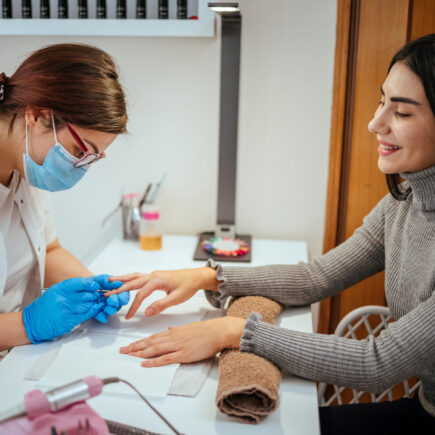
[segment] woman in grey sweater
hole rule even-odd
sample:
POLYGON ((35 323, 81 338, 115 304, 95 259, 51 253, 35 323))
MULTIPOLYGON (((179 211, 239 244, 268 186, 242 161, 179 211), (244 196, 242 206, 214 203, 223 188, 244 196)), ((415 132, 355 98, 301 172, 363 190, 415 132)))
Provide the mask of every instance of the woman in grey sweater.
POLYGON ((384 269, 386 301, 395 320, 379 336, 360 340, 287 330, 262 322, 259 315, 252 313, 247 321, 231 316, 187 325, 169 330, 131 344, 120 351, 148 359, 141 364, 150 367, 179 362, 193 362, 213 355, 225 348, 232 347, 257 354, 296 375, 315 381, 345 386, 373 392, 378 392, 415 375, 423 382, 417 398, 378 404, 348 405, 320 409, 322 434, 337 433, 435 433, 435 254, 435 33, 408 43, 393 58, 381 90, 381 101, 368 128, 378 139, 379 169, 386 174, 390 193, 381 200, 351 237, 333 250, 308 263, 259 267, 223 267, 210 261, 205 268, 126 275, 112 279, 125 281, 124 287, 110 293, 140 289, 126 318, 133 316, 144 299, 155 290, 162 289, 168 293, 166 297, 151 304, 146 310, 146 316, 156 315, 168 307, 186 301, 200 289, 205 289, 208 300, 216 307, 222 307, 229 296, 262 295, 289 306, 310 304, 332 295, 384 269), (399 174, 406 182, 399 185, 399 174))

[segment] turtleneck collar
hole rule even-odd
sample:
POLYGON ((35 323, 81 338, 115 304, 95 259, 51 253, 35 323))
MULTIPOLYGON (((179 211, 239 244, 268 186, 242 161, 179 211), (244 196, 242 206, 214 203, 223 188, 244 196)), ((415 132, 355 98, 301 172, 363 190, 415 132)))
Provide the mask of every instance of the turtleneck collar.
POLYGON ((402 173, 399 175, 408 182, 412 189, 412 203, 417 209, 427 211, 435 211, 435 165, 420 171, 412 173, 408 172, 402 173))

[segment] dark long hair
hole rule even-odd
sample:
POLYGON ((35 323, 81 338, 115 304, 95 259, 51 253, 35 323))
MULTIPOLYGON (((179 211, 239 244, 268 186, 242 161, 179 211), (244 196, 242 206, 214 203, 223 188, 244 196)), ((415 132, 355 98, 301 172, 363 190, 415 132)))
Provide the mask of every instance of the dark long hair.
MULTIPOLYGON (((435 115, 435 34, 432 33, 409 42, 396 53, 392 59, 388 71, 389 72, 395 63, 400 61, 407 65, 420 79, 422 82, 424 90, 433 114, 435 115)), ((403 189, 400 185, 400 178, 399 174, 386 174, 388 188, 394 198, 401 201, 405 200, 411 191, 411 188, 403 189)))
POLYGON ((11 116, 9 131, 11 131, 17 116, 24 114, 27 107, 52 110, 57 124, 63 125, 61 120, 87 128, 103 132, 118 134, 126 132, 127 116, 125 98, 119 79, 115 64, 111 56, 101 49, 86 44, 55 44, 43 48, 34 52, 24 60, 10 78, 3 73, 0 74, 0 86, 3 90, 0 103, 0 116, 11 116))

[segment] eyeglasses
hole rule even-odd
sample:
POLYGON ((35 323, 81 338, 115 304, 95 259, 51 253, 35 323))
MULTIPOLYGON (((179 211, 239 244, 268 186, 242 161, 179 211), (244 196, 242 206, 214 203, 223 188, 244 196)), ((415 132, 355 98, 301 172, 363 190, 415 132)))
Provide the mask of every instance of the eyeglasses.
POLYGON ((67 121, 65 123, 68 129, 74 138, 79 147, 83 153, 83 155, 78 161, 73 164, 74 167, 79 168, 93 163, 100 159, 105 157, 105 153, 94 153, 88 150, 83 141, 77 133, 67 121))

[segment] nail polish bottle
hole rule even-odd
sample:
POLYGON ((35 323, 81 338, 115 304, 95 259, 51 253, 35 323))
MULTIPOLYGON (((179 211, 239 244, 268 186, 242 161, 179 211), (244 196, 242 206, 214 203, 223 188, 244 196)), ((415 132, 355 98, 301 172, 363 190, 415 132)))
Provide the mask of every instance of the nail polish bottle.
POLYGON ((7 19, 13 18, 12 17, 12 7, 11 0, 3 0, 2 5, 2 18, 7 19))
POLYGON ((177 19, 187 19, 187 0, 177 0, 177 19))
POLYGON ((126 19, 127 10, 126 5, 126 0, 117 0, 116 14, 116 18, 119 19, 126 19))
POLYGON ((50 1, 48 0, 40 0, 40 18, 43 19, 49 19, 50 17, 50 1))
POLYGON ((58 18, 61 19, 67 19, 68 17, 68 0, 59 0, 58 3, 58 18))
POLYGON ((137 0, 136 5, 136 19, 145 19, 146 17, 146 0, 137 0))
POLYGON ((158 18, 161 19, 168 19, 168 0, 159 0, 158 7, 158 18))
POLYGON ((88 7, 87 0, 78 0, 78 18, 81 19, 87 19, 88 17, 88 7))
POLYGON ((22 18, 27 19, 33 18, 32 17, 32 5, 31 0, 22 0, 22 18))
POLYGON ((97 4, 96 17, 98 19, 103 19, 107 18, 107 13, 106 0, 97 0, 97 4))

